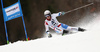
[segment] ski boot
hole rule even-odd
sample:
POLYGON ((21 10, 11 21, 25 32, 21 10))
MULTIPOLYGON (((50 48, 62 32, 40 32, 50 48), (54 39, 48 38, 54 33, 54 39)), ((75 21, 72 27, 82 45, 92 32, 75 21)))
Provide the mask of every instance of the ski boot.
POLYGON ((78 30, 79 31, 83 32, 87 30, 79 27, 78 30))
POLYGON ((64 36, 64 34, 69 32, 70 31, 63 30, 62 36, 64 36))

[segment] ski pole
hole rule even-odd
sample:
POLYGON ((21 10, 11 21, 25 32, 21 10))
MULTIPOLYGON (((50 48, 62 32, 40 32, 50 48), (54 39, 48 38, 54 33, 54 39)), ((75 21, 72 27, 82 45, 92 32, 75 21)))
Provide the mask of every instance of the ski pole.
POLYGON ((94 4, 95 3, 92 3, 85 5, 74 9, 69 11, 65 12, 65 14, 68 13, 72 12, 85 7, 89 6, 94 4))

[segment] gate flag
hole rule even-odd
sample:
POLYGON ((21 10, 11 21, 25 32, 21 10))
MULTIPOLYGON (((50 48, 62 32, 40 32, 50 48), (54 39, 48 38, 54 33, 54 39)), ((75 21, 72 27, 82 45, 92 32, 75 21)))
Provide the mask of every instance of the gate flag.
POLYGON ((4 8, 3 7, 4 17, 4 21, 8 21, 22 16, 21 6, 19 2, 16 3, 8 7, 4 8))
POLYGON ((4 21, 5 29, 7 41, 7 44, 9 44, 8 36, 6 24, 7 21, 20 17, 22 17, 23 24, 26 37, 27 42, 28 40, 28 38, 25 25, 24 19, 21 7, 20 0, 18 0, 18 2, 12 5, 5 8, 3 8, 3 0, 1 0, 2 9, 3 13, 4 21))

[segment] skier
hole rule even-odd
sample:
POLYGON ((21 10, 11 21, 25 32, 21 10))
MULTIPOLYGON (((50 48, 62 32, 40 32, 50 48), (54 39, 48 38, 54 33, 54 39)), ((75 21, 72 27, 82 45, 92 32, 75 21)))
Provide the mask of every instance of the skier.
POLYGON ((44 26, 45 25, 46 32, 49 38, 53 36, 50 34, 49 27, 55 31, 57 33, 62 33, 63 36, 65 34, 63 33, 68 33, 68 31, 72 30, 84 32, 86 30, 79 27, 72 27, 62 23, 59 23, 57 19, 55 18, 57 17, 65 14, 65 12, 61 12, 50 14, 52 13, 48 10, 46 10, 45 12, 44 10, 44 15, 46 18, 44 26))

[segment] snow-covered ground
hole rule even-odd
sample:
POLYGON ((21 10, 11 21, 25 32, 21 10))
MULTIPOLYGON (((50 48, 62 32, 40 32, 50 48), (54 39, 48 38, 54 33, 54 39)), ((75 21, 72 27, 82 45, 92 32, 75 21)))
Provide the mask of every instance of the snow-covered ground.
POLYGON ((53 38, 43 38, 34 40, 26 41, 19 41, 11 44, 11 43, 7 45, 1 46, 0 47, 0 52, 100 52, 100 16, 98 15, 96 15, 96 18, 86 26, 82 26, 88 29, 86 32, 80 32, 73 34, 63 36, 59 35, 59 37, 56 33, 53 38))

